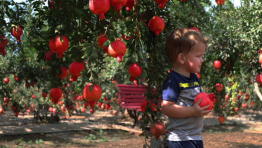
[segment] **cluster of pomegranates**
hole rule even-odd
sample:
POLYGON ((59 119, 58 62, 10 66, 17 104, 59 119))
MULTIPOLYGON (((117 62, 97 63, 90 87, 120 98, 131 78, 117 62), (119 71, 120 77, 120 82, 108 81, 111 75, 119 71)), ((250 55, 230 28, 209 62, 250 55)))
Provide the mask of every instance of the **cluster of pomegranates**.
POLYGON ((126 10, 128 11, 132 9, 135 3, 135 1, 133 0, 98 0, 100 1, 94 0, 90 0, 89 3, 89 8, 92 13, 95 14, 99 15, 99 20, 105 19, 105 13, 107 13, 110 8, 110 6, 113 6, 115 10, 115 12, 119 13, 124 5, 125 7, 126 5, 126 10))

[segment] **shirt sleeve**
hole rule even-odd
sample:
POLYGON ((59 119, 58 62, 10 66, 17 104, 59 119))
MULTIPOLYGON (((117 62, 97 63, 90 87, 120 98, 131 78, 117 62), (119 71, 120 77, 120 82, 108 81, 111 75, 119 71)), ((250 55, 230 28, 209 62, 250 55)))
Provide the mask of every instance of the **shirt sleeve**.
POLYGON ((178 83, 173 79, 173 80, 169 78, 167 78, 163 84, 162 89, 162 99, 165 100, 175 102, 177 102, 179 95, 180 90, 179 89, 178 83))

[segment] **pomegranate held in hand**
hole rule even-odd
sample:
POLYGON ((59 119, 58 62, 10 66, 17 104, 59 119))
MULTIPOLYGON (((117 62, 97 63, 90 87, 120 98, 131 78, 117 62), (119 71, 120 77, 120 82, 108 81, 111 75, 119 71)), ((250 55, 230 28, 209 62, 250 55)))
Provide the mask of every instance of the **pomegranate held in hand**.
POLYGON ((214 105, 213 106, 214 101, 214 97, 215 97, 213 93, 209 94, 208 94, 204 92, 202 92, 198 93, 195 97, 194 102, 194 105, 197 101, 198 103, 198 100, 202 100, 201 101, 199 104, 200 107, 203 107, 209 105, 209 107, 205 110, 209 110, 213 109, 214 105))

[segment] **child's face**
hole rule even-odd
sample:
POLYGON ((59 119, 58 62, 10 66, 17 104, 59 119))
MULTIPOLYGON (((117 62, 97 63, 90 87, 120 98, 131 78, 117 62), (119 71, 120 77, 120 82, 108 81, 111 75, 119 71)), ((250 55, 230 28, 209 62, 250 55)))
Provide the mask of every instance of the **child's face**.
POLYGON ((192 48, 188 54, 186 56, 185 67, 187 72, 188 71, 190 73, 196 73, 200 72, 201 66, 204 60, 203 61, 203 56, 205 52, 206 48, 206 45, 203 43, 199 41, 198 42, 198 43, 192 47, 192 48))

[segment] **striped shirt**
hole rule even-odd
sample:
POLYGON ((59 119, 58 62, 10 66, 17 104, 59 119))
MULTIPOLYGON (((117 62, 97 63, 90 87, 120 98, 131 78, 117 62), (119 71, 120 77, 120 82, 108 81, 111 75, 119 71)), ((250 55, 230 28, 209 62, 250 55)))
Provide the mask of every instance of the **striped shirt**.
MULTIPOLYGON (((174 71, 171 71, 164 82, 162 88, 162 99, 165 100, 175 102, 177 105, 190 107, 194 105, 194 99, 195 95, 202 91, 201 90, 197 76, 195 74, 191 73, 189 78, 174 71)), ((176 119, 177 118, 172 118, 168 117, 167 130, 169 131, 168 134, 168 140, 171 141, 177 141, 198 140, 202 140, 201 136, 200 134, 203 128, 203 117, 192 117, 176 119)))

